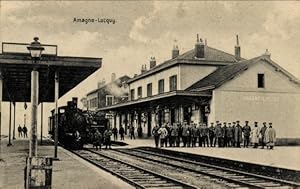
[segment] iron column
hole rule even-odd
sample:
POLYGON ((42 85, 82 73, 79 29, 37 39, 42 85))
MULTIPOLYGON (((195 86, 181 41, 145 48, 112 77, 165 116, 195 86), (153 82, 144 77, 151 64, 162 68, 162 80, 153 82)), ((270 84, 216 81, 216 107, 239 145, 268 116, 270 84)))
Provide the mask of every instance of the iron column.
POLYGON ((37 118, 38 98, 39 80, 39 73, 36 68, 34 68, 31 74, 31 130, 30 141, 29 156, 32 157, 37 156, 37 118))
POLYGON ((43 102, 41 102, 41 145, 43 141, 43 102))
POLYGON ((57 154, 58 138, 58 106, 59 90, 59 74, 57 70, 55 73, 55 122, 54 126, 55 132, 54 130, 55 134, 53 135, 55 135, 54 139, 55 147, 54 154, 54 158, 58 159, 57 158, 57 154))
POLYGON ((15 137, 15 127, 16 113, 16 105, 15 101, 13 101, 14 115, 13 129, 13 140, 17 139, 15 137))
POLYGON ((12 145, 11 142, 11 101, 8 103, 10 103, 9 110, 9 141, 7 145, 7 146, 11 146, 12 145))

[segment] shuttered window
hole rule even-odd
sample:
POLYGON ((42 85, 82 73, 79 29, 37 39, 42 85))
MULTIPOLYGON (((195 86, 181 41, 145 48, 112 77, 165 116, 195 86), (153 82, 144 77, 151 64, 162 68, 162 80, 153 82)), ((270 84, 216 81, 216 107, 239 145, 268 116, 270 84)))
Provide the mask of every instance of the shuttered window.
POLYGON ((158 81, 158 94, 164 93, 164 79, 162 79, 158 81))

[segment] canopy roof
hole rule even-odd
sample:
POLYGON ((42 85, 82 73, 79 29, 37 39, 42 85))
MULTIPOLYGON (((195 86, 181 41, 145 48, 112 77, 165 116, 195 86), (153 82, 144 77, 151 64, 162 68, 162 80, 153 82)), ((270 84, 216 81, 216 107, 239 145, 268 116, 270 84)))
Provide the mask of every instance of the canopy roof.
POLYGON ((52 55, 42 55, 40 62, 33 64, 29 53, 2 53, 0 56, 0 68, 3 79, 3 101, 30 102, 31 92, 31 72, 35 66, 39 72, 39 102, 54 102, 54 87, 55 79, 54 81, 55 72, 58 71, 59 75, 59 98, 65 94, 101 67, 102 63, 102 58, 73 57, 69 57, 52 55))

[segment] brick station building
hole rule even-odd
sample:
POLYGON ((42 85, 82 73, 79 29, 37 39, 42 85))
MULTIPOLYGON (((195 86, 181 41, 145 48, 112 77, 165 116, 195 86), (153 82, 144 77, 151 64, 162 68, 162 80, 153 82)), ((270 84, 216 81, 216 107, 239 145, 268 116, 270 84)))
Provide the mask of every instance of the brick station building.
POLYGON ((194 48, 180 55, 179 50, 176 45, 172 51, 172 58, 156 66, 155 58, 151 57, 149 70, 142 69, 141 74, 137 75, 133 78, 127 81, 128 87, 129 97, 128 101, 101 108, 98 110, 107 111, 114 115, 116 120, 113 125, 119 126, 123 124, 127 126, 131 124, 136 127, 142 127, 144 136, 151 136, 151 131, 155 124, 161 125, 167 122, 171 123, 184 121, 197 123, 202 122, 207 123, 214 122, 218 120, 222 122, 232 122, 238 120, 243 124, 247 119, 252 127, 254 121, 258 121, 261 127, 263 122, 272 122, 274 127, 277 131, 277 136, 286 142, 300 137, 300 119, 297 118, 300 111, 300 87, 299 80, 277 64, 271 60, 270 55, 267 50, 263 55, 248 60, 241 58, 241 50, 237 37, 237 42, 234 55, 210 47, 203 43, 202 40, 197 40, 194 48))

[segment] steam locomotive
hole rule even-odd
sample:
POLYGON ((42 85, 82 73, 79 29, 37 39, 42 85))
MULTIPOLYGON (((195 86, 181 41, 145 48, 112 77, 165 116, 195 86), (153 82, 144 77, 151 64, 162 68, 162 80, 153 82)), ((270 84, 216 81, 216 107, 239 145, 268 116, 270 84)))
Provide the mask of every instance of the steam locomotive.
MULTIPOLYGON (((109 124, 108 119, 105 118, 105 114, 101 112, 84 111, 78 108, 77 107, 77 98, 72 98, 72 101, 68 101, 66 106, 62 106, 58 108, 58 140, 59 144, 67 148, 74 149, 82 149, 84 144, 92 142, 92 134, 96 128, 101 131, 99 132, 104 132, 109 124)), ((52 110, 49 119, 49 132, 50 136, 54 139, 55 114, 55 110, 52 110)))

